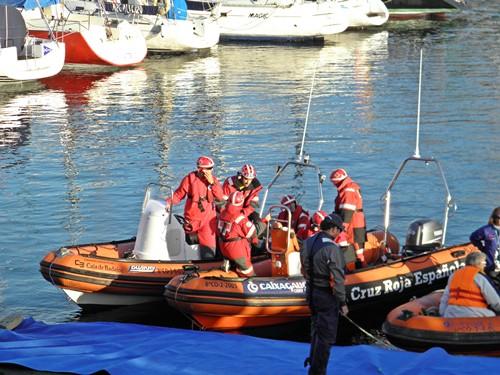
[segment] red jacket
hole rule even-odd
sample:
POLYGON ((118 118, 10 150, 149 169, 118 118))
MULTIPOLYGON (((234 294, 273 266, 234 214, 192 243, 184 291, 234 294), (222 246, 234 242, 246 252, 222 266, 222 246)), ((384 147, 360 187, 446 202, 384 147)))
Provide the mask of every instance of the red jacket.
MULTIPOLYGON (((297 204, 295 210, 292 214, 291 221, 291 227, 295 232, 298 238, 302 240, 306 239, 308 236, 308 231, 310 223, 309 213, 307 211, 303 210, 302 206, 297 204)), ((288 225, 286 220, 288 220, 286 211, 281 211, 278 216, 278 220, 285 226, 288 225)))
POLYGON ((186 196, 187 198, 184 210, 184 216, 187 221, 197 220, 202 221, 215 217, 216 213, 214 199, 223 200, 222 188, 220 183, 214 175, 214 182, 211 186, 203 176, 200 176, 198 171, 193 171, 183 178, 179 186, 173 194, 173 199, 167 198, 167 204, 175 205, 182 201, 186 196))
POLYGON ((232 192, 238 191, 242 192, 245 198, 243 205, 243 213, 247 216, 254 212, 259 205, 259 200, 258 193, 262 190, 262 186, 258 180, 254 178, 251 183, 248 187, 244 187, 240 182, 237 176, 231 176, 225 180, 222 188, 223 192, 223 197, 226 201, 232 192))
POLYGON ((359 185, 354 182, 349 176, 337 187, 338 193, 335 202, 335 212, 342 217, 344 224, 345 230, 348 236, 348 241, 352 244, 354 241, 354 236, 353 234, 354 228, 365 228, 366 226, 365 217, 363 211, 363 202, 359 185))
POLYGON ((250 244, 256 237, 256 227, 243 212, 240 207, 229 206, 228 208, 223 209, 218 219, 217 230, 220 248, 223 255, 230 259, 234 259, 242 257, 246 257, 250 260, 251 249, 250 244))

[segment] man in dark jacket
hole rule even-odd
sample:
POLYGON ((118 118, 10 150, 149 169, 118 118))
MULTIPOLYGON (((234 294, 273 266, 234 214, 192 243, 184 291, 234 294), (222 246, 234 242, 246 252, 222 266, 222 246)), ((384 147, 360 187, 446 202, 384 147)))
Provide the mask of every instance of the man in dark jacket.
POLYGON ((311 312, 311 343, 310 354, 304 363, 310 365, 309 374, 320 375, 325 374, 330 354, 331 346, 335 343, 337 331, 339 312, 347 316, 346 294, 344 283, 344 273, 345 261, 342 253, 335 241, 336 237, 343 231, 343 221, 339 215, 332 214, 324 218, 320 225, 321 231, 305 241, 301 252, 302 271, 307 281, 308 301, 311 312))
POLYGON ((500 288, 500 207, 496 207, 492 212, 489 218, 487 225, 481 227, 473 232, 470 236, 470 241, 481 251, 486 254, 486 266, 484 271, 492 280, 495 284, 497 288, 500 288))

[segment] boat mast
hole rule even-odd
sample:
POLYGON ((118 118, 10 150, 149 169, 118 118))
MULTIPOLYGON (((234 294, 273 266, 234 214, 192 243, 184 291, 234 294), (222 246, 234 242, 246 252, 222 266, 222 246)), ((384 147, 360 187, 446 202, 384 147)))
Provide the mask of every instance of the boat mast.
POLYGON ((389 184, 385 192, 382 197, 385 203, 384 208, 384 244, 387 244, 388 238, 388 232, 390 224, 391 191, 396 182, 407 163, 411 161, 417 161, 424 162, 426 166, 432 163, 436 165, 445 189, 445 205, 443 219, 442 247, 445 244, 449 213, 450 209, 456 210, 456 206, 451 195, 445 175, 441 165, 439 161, 433 157, 421 157, 419 147, 420 123, 420 114, 421 92, 423 57, 423 51, 421 48, 420 53, 419 84, 418 89, 417 118, 417 123, 416 142, 414 155, 405 159, 401 164, 389 184))
POLYGON ((304 161, 304 146, 306 133, 307 131, 308 121, 310 110, 312 98, 313 91, 314 87, 315 79, 317 64, 315 64, 313 74, 310 91, 307 109, 305 123, 302 138, 300 150, 297 160, 299 162, 307 162, 308 160, 304 161))
POLYGON ((420 158, 419 146, 420 124, 420 119, 421 97, 422 75, 423 53, 423 49, 421 49, 420 52, 420 56, 419 77, 418 92, 417 113, 417 122, 416 137, 416 141, 414 157, 419 158, 420 158))

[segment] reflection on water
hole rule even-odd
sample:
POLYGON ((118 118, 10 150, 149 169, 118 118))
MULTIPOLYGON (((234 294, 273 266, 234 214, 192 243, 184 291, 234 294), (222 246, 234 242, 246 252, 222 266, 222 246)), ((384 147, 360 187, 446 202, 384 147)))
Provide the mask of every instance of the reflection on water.
MULTIPOLYGON (((266 185, 275 173, 275 166, 298 156, 315 72, 304 150, 327 176, 333 168, 345 167, 362 187, 369 228, 382 224, 381 196, 400 162, 414 152, 419 54, 424 45, 424 61, 421 122, 421 154, 439 157, 459 209, 449 222, 448 243, 466 242, 469 231, 485 222, 493 205, 498 205, 497 187, 500 179, 494 168, 500 160, 496 149, 500 140, 498 80, 499 48, 493 26, 498 20, 490 14, 500 6, 485 2, 485 7, 444 23, 427 23, 415 28, 396 27, 374 32, 348 32, 330 38, 324 46, 223 45, 205 56, 178 56, 148 59, 137 69, 92 71, 66 70, 53 79, 43 80, 41 88, 28 92, 0 93, 0 253, 9 255, 0 265, 2 283, 0 309, 12 309, 49 321, 73 320, 78 309, 69 303, 61 292, 42 279, 38 271, 38 262, 48 250, 68 244, 125 239, 136 234, 144 188, 149 181, 176 186, 201 154, 210 154, 216 161, 215 174, 222 180, 248 162, 256 166, 259 180, 266 185), (31 297, 34 285, 40 298, 31 297)), ((433 170, 422 166, 409 170, 394 189, 392 229, 403 242, 410 220, 424 216, 442 217, 443 190, 433 170)), ((310 180, 305 175, 289 179, 288 187, 309 193, 310 180)), ((335 191, 327 180, 324 186, 325 210, 332 210, 335 191)), ((315 210, 315 198, 304 193, 301 202, 308 210, 315 210)))

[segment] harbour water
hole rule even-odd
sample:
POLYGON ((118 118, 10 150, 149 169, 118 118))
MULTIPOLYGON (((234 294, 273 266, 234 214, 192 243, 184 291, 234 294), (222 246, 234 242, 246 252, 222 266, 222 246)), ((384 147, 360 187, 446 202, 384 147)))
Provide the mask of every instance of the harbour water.
MULTIPOLYGON (((201 154, 211 155, 216 161, 216 176, 227 177, 248 161, 256 167, 260 181, 267 185, 274 173, 276 165, 296 157, 301 143, 314 71, 315 76, 304 149, 327 176, 333 168, 343 167, 362 185, 369 229, 382 224, 382 205, 380 198, 401 161, 414 153, 415 147, 420 48, 424 50, 421 113, 420 154, 440 159, 458 208, 449 221, 447 244, 467 243, 470 231, 485 223, 493 207, 499 206, 500 164, 500 48, 498 42, 500 3, 493 1, 471 1, 471 9, 442 22, 418 21, 392 23, 380 29, 342 33, 321 46, 245 45, 221 45, 208 54, 149 58, 136 69, 112 70, 65 69, 62 74, 40 83, 0 91, 0 255, 0 313, 17 313, 50 323, 70 321, 79 318, 79 308, 67 301, 63 293, 41 278, 37 265, 47 251, 64 245, 130 238, 136 234, 145 185, 154 182, 176 186, 201 154)), ((423 216, 442 218, 444 192, 435 169, 416 167, 401 179, 393 194, 392 230, 402 243, 410 221, 423 216)), ((324 186, 326 210, 333 208, 334 191, 328 180, 324 186)))

